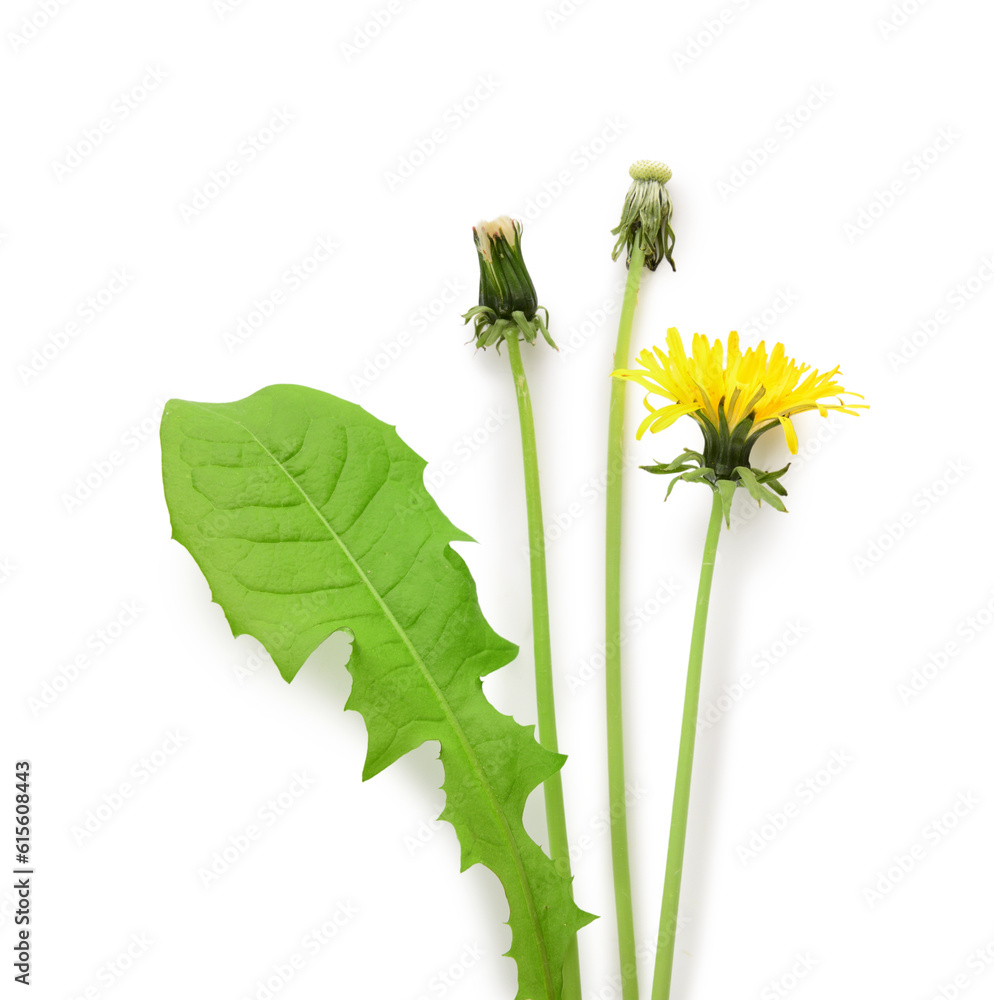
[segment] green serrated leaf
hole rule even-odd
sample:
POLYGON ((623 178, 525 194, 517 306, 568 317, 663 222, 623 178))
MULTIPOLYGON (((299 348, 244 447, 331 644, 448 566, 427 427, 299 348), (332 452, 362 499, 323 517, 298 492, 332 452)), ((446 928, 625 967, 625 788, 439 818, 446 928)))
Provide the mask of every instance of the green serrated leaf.
POLYGON ((263 643, 289 682, 317 646, 338 629, 355 635, 349 669, 354 683, 346 706, 363 714, 369 736, 363 778, 368 778, 429 739, 440 741, 446 803, 442 816, 454 825, 460 841, 462 870, 480 862, 497 874, 508 897, 512 943, 508 955, 518 963, 519 1000, 560 1000, 564 955, 575 933, 592 918, 574 905, 569 883, 522 827, 523 806, 532 790, 560 768, 565 758, 542 749, 529 728, 498 712, 483 695, 481 677, 513 660, 517 647, 497 636, 483 617, 469 570, 448 542, 470 539, 443 515, 423 486, 424 461, 391 428, 355 405, 316 390, 277 384, 235 403, 207 404, 173 400, 166 405, 161 428, 164 487, 175 536, 199 564, 235 635, 250 633, 263 643))

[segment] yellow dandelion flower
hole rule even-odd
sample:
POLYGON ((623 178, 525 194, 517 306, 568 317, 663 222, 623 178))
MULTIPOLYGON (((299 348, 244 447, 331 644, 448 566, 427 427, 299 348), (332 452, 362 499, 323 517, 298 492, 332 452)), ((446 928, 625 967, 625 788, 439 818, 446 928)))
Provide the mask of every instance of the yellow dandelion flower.
POLYGON ((782 426, 790 453, 797 453, 798 439, 791 418, 799 413, 816 409, 823 418, 830 410, 855 415, 865 405, 845 402, 843 397, 859 395, 847 391, 838 383, 839 367, 821 373, 786 356, 784 346, 778 342, 768 354, 764 343, 741 352, 736 331, 730 333, 726 352, 718 339, 712 344, 702 335, 694 334, 691 353, 688 357, 677 329, 667 330, 667 352, 657 347, 638 354, 639 369, 614 371, 612 376, 633 381, 646 388, 645 407, 650 411, 637 430, 637 437, 667 428, 682 415, 691 415, 701 427, 705 438, 704 464, 711 467, 719 477, 729 475, 736 466, 748 466, 748 453, 758 437, 774 426, 782 426))

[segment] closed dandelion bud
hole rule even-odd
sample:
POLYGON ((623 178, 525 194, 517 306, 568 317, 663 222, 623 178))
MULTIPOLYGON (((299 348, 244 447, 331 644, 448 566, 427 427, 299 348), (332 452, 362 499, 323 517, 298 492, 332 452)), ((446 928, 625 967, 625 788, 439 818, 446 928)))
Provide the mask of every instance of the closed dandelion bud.
POLYGON ((527 342, 534 343, 539 332, 552 347, 556 347, 548 331, 548 311, 538 304, 536 290, 525 265, 521 251, 521 223, 506 215, 495 220, 479 223, 473 230, 480 268, 479 304, 464 314, 464 321, 474 320, 476 347, 497 345, 508 336, 523 336, 527 342))

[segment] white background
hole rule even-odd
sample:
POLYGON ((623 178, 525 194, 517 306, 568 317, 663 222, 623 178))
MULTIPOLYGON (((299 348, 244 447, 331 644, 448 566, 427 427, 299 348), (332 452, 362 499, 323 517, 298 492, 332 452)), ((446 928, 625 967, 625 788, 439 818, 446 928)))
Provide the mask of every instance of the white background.
MULTIPOLYGON (((34 773, 34 995, 47 998, 266 997, 342 997, 504 1000, 516 992, 501 891, 483 868, 460 875, 453 830, 432 823, 442 803, 437 748, 429 744, 363 786, 364 725, 343 708, 350 682, 332 639, 288 687, 252 638, 233 640, 191 557, 171 539, 159 479, 158 414, 167 397, 225 402, 277 381, 309 384, 366 405, 430 460, 431 490, 450 518, 480 543, 463 545, 489 619, 523 654, 485 685, 498 707, 534 722, 524 509, 513 389, 505 356, 474 352, 459 315, 476 301, 472 222, 507 212, 525 219, 524 253, 563 352, 525 350, 536 405, 548 527, 560 734, 579 903, 602 917, 581 936, 585 997, 617 997, 604 768, 602 594, 603 478, 608 381, 624 268, 609 257, 632 159, 661 157, 673 167, 677 270, 645 275, 634 342, 662 342, 666 328, 785 342, 789 353, 822 369, 841 363, 846 387, 867 395, 865 416, 798 419, 802 454, 786 477, 790 515, 742 506, 720 545, 701 705, 717 720, 699 736, 674 997, 791 997, 991 995, 992 922, 991 552, 990 391, 993 273, 989 5, 976 0, 926 3, 895 19, 890 2, 610 2, 471 5, 450 0, 125 3, 10 2, 2 9, 0 247, 4 483, 0 499, 3 637, 2 869, 12 868, 13 761, 28 757, 34 773), (263 835, 209 886, 200 871, 255 824, 263 835), (276 289, 284 296, 241 342, 233 334, 276 289), (338 247, 324 262, 310 258, 322 238, 338 247), (296 954, 302 966, 284 983, 278 972, 296 954), (848 762, 836 775, 821 772, 834 753, 848 762)), ((682 483, 663 509, 663 484, 633 469, 627 480, 625 613, 633 622, 625 652, 637 922, 647 997, 694 591, 709 494, 682 483)), ((629 443, 632 466, 698 445, 694 424, 682 420, 660 438, 629 443)), ((0 887, 5 983, 11 981, 12 892, 0 887)), ((789 456, 772 433, 754 458, 775 468, 789 456)), ((538 795, 526 823, 544 841, 538 795)), ((629 431, 642 410, 631 391, 629 431)))

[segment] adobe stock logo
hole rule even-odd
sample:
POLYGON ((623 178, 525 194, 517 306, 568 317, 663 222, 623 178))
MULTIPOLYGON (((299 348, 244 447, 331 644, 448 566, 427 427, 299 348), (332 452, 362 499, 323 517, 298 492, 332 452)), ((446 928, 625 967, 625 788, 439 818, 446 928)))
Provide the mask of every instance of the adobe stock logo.
POLYGON ((390 0, 382 6, 370 11, 362 22, 355 25, 350 34, 348 40, 344 40, 339 43, 339 48, 347 64, 369 48, 397 18, 405 10, 403 0, 390 0))
POLYGON ((222 335, 222 340, 229 353, 249 342, 255 335, 309 280, 339 250, 340 245, 326 235, 318 238, 305 255, 284 270, 275 284, 270 290, 254 298, 248 307, 222 335))
POLYGON ((60 498, 64 509, 70 515, 80 508, 100 489, 148 442, 155 439, 165 404, 164 400, 156 399, 150 413, 135 421, 119 436, 116 446, 100 457, 91 461, 88 469, 75 479, 74 483, 63 491, 60 498))
POLYGON ((932 649, 897 687, 897 694, 902 704, 906 706, 916 699, 938 678, 943 675, 962 654, 994 624, 994 595, 957 623, 953 631, 954 638, 947 638, 940 647, 932 649))
POLYGON ((447 107, 441 115, 441 122, 416 140, 413 145, 399 156, 394 167, 383 171, 383 176, 389 191, 393 192, 407 182, 455 133, 459 131, 481 106, 489 101, 502 85, 492 74, 478 76, 475 87, 463 98, 447 107))
POLYGON ((145 609, 132 599, 121 603, 117 614, 85 637, 78 652, 73 657, 57 667, 26 702, 33 718, 37 718, 53 706, 72 685, 93 665, 97 658, 116 644, 145 613, 145 609))
POLYGON ((752 0, 734 0, 731 4, 724 7, 713 15, 706 18, 699 29, 692 34, 686 36, 684 47, 671 53, 677 70, 682 73, 705 53, 724 33, 727 28, 736 22, 738 12, 747 11, 752 5, 752 0))
POLYGON ((282 135, 297 118, 296 114, 286 107, 274 108, 270 117, 262 126, 241 140, 233 153, 229 155, 222 165, 211 170, 206 180, 194 188, 190 197, 177 207, 183 222, 189 224, 206 212, 243 172, 282 135))
POLYGON ((305 770, 293 773, 290 783, 279 793, 271 797, 257 809, 251 820, 227 838, 196 871, 203 888, 208 889, 234 867, 257 842, 285 816, 292 810, 297 803, 316 782, 316 778, 305 770))
POLYGON ((858 209, 854 221, 844 223, 843 230, 849 244, 853 245, 875 226, 918 182, 922 180, 952 147, 962 138, 962 134, 953 127, 943 127, 936 130, 934 138, 916 153, 906 159, 901 165, 899 174, 883 187, 875 189, 870 200, 858 209))
POLYGON ((888 40, 898 33, 922 7, 926 4, 929 0, 900 0, 900 2, 894 2, 890 9, 888 18, 878 18, 877 26, 883 39, 888 40))
POLYGON ((114 268, 109 278, 97 290, 78 302, 73 312, 73 318, 66 321, 61 327, 50 332, 45 340, 36 345, 30 356, 16 367, 17 373, 23 386, 31 384, 53 364, 92 325, 96 322, 124 291, 131 287, 135 275, 127 268, 114 268))
POLYGON ((760 995, 760 1000, 778 1000, 785 997, 800 985, 807 976, 820 965, 820 960, 809 952, 795 954, 794 961, 790 968, 776 979, 770 982, 762 991, 760 995))
POLYGON ((785 144, 800 132, 833 98, 834 93, 826 84, 811 85, 807 97, 778 118, 771 133, 745 150, 745 154, 733 167, 728 176, 717 181, 716 188, 723 202, 743 188, 771 159, 785 148, 785 144))
POLYGON ((19 30, 8 32, 8 41, 15 53, 21 52, 59 15, 71 0, 40 0, 31 14, 22 16, 18 26, 19 30))
POLYGON ((250 992, 243 991, 239 995, 242 1000, 275 1000, 297 974, 304 970, 312 959, 317 957, 337 940, 339 935, 359 914, 359 909, 350 899, 338 903, 334 911, 319 923, 311 927, 303 936, 294 951, 272 965, 255 983, 250 992))
POLYGON ((858 576, 862 577, 882 561, 916 527, 920 524, 923 517, 935 510, 937 506, 970 471, 971 467, 961 459, 953 459, 948 462, 945 470, 928 485, 913 495, 910 506, 885 523, 880 531, 865 546, 863 550, 853 556, 853 564, 858 576))
POLYGON ((888 867, 878 870, 873 881, 863 887, 863 899, 870 910, 882 902, 923 863, 980 805, 980 800, 971 790, 959 794, 956 799, 943 813, 921 829, 918 839, 904 850, 894 854, 888 862, 888 867))
POLYGON ((81 846, 102 831, 118 814, 173 758, 190 740, 189 736, 178 730, 170 730, 153 750, 137 759, 127 773, 128 777, 117 784, 108 792, 102 792, 99 801, 94 803, 70 830, 77 846, 81 846))
POLYGON ((751 831, 736 847, 736 855, 743 866, 747 866, 758 858, 771 843, 783 835, 801 816, 805 808, 815 802, 853 762, 854 758, 844 750, 832 751, 822 767, 796 784, 790 797, 774 810, 767 812, 763 822, 751 831))
POLYGON ((361 369, 350 376, 351 385, 358 393, 368 388, 408 350, 416 343, 418 337, 426 332, 431 324, 450 310, 466 294, 467 288, 460 279, 446 279, 437 294, 410 312, 406 326, 389 339, 380 343, 375 353, 367 357, 361 369))
POLYGON ((994 281, 994 254, 987 254, 980 258, 979 266, 947 290, 942 300, 942 305, 938 306, 907 335, 886 356, 893 372, 898 372, 912 361, 955 320, 957 315, 967 309, 994 281))
POLYGON ((65 146, 62 159, 53 160, 52 167, 56 179, 63 181, 88 159, 121 124, 129 119, 169 77, 168 71, 157 65, 147 66, 141 79, 132 86, 120 92, 112 101, 104 114, 82 130, 78 137, 65 146))
POLYGON ((107 991, 119 984, 120 980, 145 958, 155 943, 147 932, 133 932, 125 946, 112 957, 101 964, 90 984, 72 993, 70 1000, 97 1000, 107 991))

